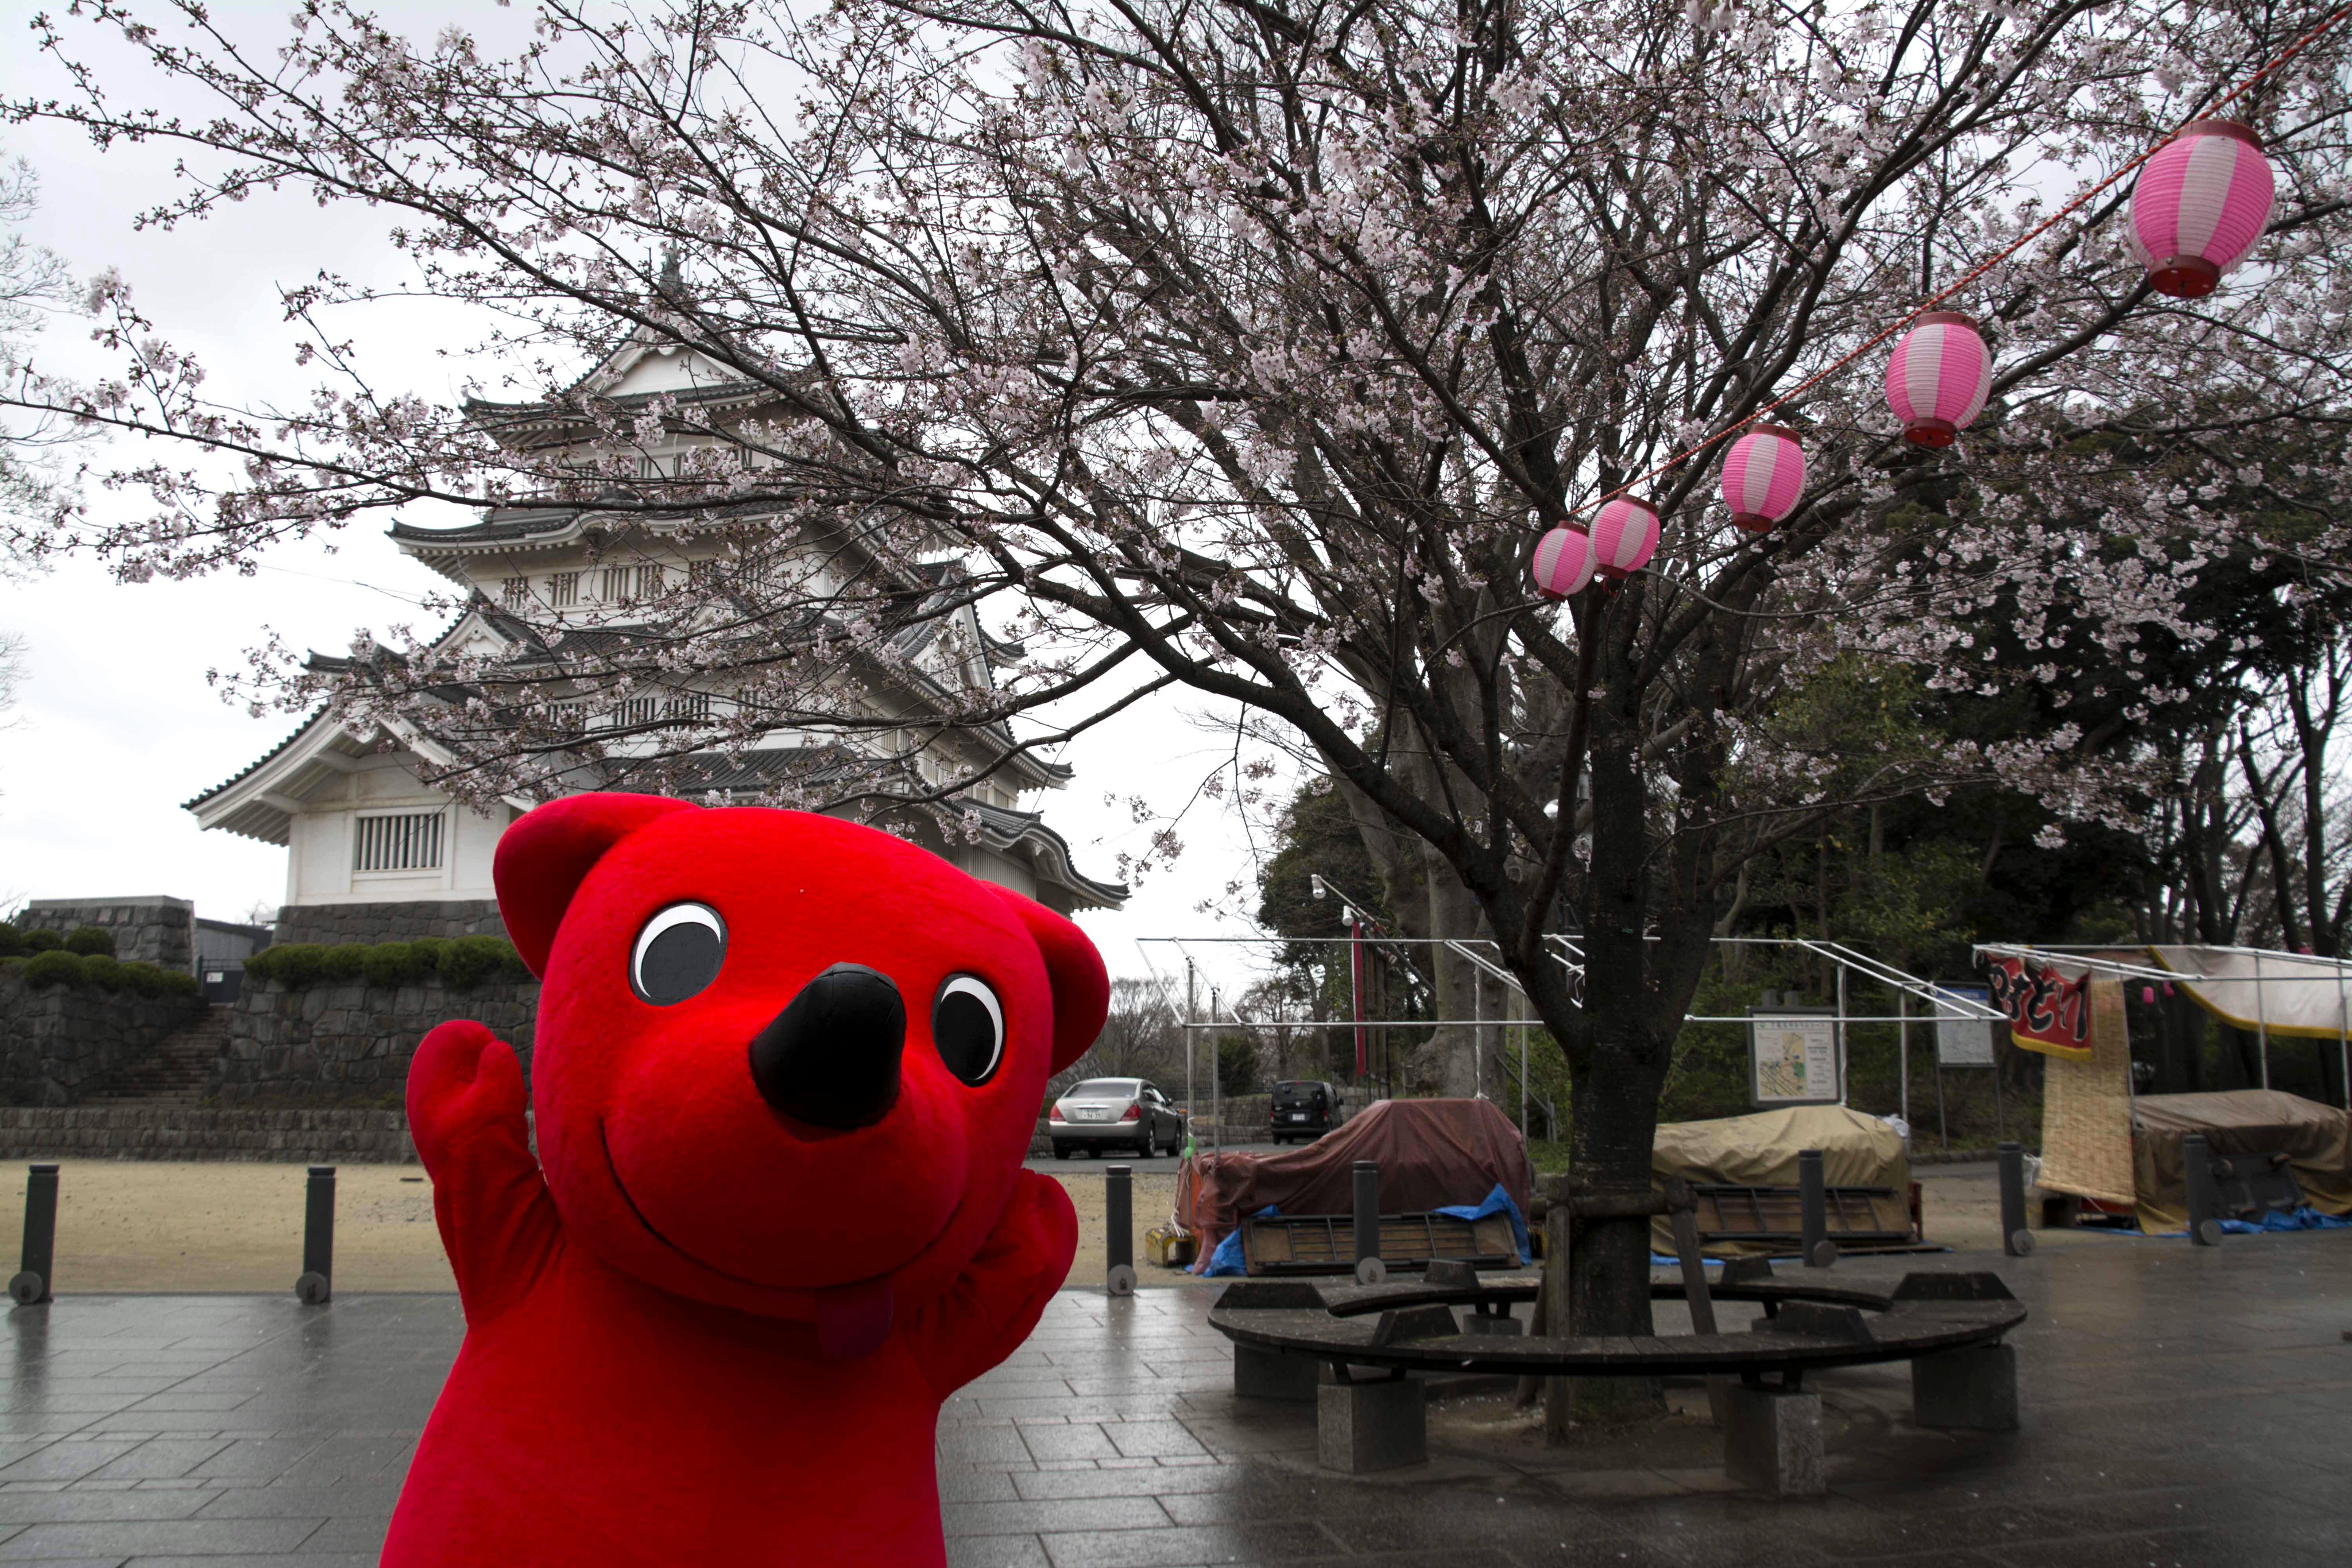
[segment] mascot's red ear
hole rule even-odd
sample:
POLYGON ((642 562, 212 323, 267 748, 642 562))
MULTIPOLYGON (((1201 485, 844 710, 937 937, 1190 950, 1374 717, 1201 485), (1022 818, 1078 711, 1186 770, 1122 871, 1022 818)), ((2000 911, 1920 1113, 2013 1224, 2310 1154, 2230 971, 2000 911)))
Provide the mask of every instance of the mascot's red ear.
POLYGON ((1110 987, 1104 965, 1094 945, 1075 924, 1032 900, 1001 887, 991 887, 1022 919, 1041 950, 1049 977, 1055 1009, 1055 1024, 1049 1072, 1059 1072, 1075 1062, 1097 1039, 1107 1016, 1110 987))
POLYGON ((654 819, 677 811, 698 810, 689 802, 659 797, 621 793, 584 793, 538 807, 510 825, 499 841, 494 861, 494 879, 501 917, 523 963, 541 978, 559 925, 577 888, 600 858, 618 841, 654 819))

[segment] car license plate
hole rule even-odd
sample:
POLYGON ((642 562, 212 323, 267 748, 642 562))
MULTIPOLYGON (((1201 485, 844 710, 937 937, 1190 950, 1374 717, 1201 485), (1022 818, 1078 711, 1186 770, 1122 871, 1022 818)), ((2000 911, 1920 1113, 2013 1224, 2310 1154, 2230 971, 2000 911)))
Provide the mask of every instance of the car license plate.
POLYGON ((1081 1121, 1100 1122, 1108 1119, 1108 1111, 1098 1107, 1079 1108, 1076 1114, 1081 1121))
POLYGON ((1307 1113, 1292 1113, 1289 1118, 1294 1122, 1303 1123, 1309 1119, 1307 1113))

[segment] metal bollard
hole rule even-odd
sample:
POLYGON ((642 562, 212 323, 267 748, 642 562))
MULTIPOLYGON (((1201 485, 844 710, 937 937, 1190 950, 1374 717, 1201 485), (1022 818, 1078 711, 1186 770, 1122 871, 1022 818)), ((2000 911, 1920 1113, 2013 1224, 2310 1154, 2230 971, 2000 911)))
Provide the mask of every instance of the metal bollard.
POLYGON ((2189 1236, 2193 1245, 2218 1246, 2223 1234, 2219 1222, 2219 1204, 2213 1178, 2211 1153, 2207 1140, 2200 1134, 2190 1134, 2183 1138, 2183 1155, 2189 1236))
POLYGON ((1822 1153, 1818 1150, 1805 1150, 1799 1153, 1799 1179, 1801 1215, 1801 1255, 1805 1267, 1826 1268, 1834 1264, 1839 1251, 1827 1232, 1826 1189, 1822 1153))
POLYGON ((1105 1169, 1105 1196, 1107 1242, 1106 1293, 1115 1297, 1133 1296, 1137 1285, 1133 1261, 1131 1166, 1115 1164, 1105 1169))
POLYGON ((2013 1257, 2028 1256, 2034 1250, 2035 1239, 2028 1226, 2021 1145, 2010 1140, 1997 1145, 1999 1201, 2004 1254, 2013 1257))
POLYGON ((17 1303, 26 1305, 46 1303, 51 1301, 59 1166, 56 1164, 29 1165, 20 1271, 9 1281, 8 1292, 17 1303))
POLYGON ((302 1271, 294 1287, 298 1299, 306 1304, 326 1304, 331 1298, 332 1248, 336 1166, 314 1166, 308 1168, 302 1271))
POLYGON ((1384 1281, 1387 1269, 1380 1255, 1379 1169, 1376 1161, 1355 1161, 1352 1166, 1353 1228, 1356 1280, 1359 1284, 1377 1284, 1384 1281))

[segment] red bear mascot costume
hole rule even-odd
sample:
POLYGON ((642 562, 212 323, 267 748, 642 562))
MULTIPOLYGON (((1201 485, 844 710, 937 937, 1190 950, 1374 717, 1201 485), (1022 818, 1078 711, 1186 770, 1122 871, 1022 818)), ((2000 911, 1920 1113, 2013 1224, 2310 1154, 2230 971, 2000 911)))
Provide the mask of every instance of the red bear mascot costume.
POLYGON ((815 815, 591 793, 534 810, 500 841, 495 872, 501 913, 521 956, 543 981, 532 1086, 538 1157, 531 1152, 524 1080, 510 1048, 471 1021, 436 1028, 414 1058, 407 1107, 467 1320, 465 1342, 419 1444, 383 1549, 385 1565, 938 1564, 944 1561, 933 1461, 939 1404, 1019 1345, 1065 1278, 1075 1250, 1076 1218, 1058 1185, 1022 1169, 1046 1078, 1089 1045, 1105 1017, 1108 984, 1098 955, 1070 922, 885 833, 815 815))

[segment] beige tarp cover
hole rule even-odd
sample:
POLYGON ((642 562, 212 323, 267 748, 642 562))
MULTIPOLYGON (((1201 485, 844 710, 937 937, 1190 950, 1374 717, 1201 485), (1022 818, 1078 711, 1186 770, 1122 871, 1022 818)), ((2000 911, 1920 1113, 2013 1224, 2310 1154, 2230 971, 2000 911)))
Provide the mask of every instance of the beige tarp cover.
POLYGON ((2200 1133, 2217 1154, 2288 1153, 2304 1194, 2315 1207, 2337 1217, 2352 1213, 2352 1127, 2343 1111, 2280 1091, 2248 1090, 2232 1092, 2137 1096, 2132 1106, 2138 1221, 2144 1232, 2178 1231, 2186 1228, 2187 1211, 2182 1139, 2190 1133, 2200 1133))
MULTIPOLYGON (((1904 1195, 1909 1180, 1907 1155, 1901 1137, 1882 1120, 1839 1105, 1790 1107, 1734 1118, 1659 1125, 1654 1145, 1654 1176, 1677 1176, 1693 1184, 1794 1186, 1798 1185, 1798 1155, 1803 1150, 1822 1150, 1825 1185, 1835 1186, 1888 1186, 1904 1195)), ((1662 1254, 1675 1250, 1666 1219, 1654 1222, 1654 1240, 1662 1254)))
POLYGON ((2190 998, 2225 1022, 2249 1032, 2265 1030, 2272 1035, 2335 1040, 2345 1038, 2347 999, 2352 999, 2352 981, 2334 960, 2269 951, 2256 953, 2196 946, 2152 946, 2148 950, 2160 966, 2185 977, 2180 983, 2190 998))
POLYGON ((1442 1207, 1479 1204, 1499 1184, 1525 1214, 1532 1197, 1533 1173, 1518 1130, 1490 1102, 1472 1099, 1420 1099, 1376 1103, 1320 1140, 1280 1154, 1200 1153, 1188 1162, 1178 1181, 1178 1221, 1199 1239, 1199 1257, 1205 1259, 1239 1219, 1272 1203, 1291 1216, 1345 1215, 1353 1211, 1351 1166, 1357 1160, 1372 1160, 1380 1166, 1380 1205, 1384 1213, 1418 1213, 1442 1207))

